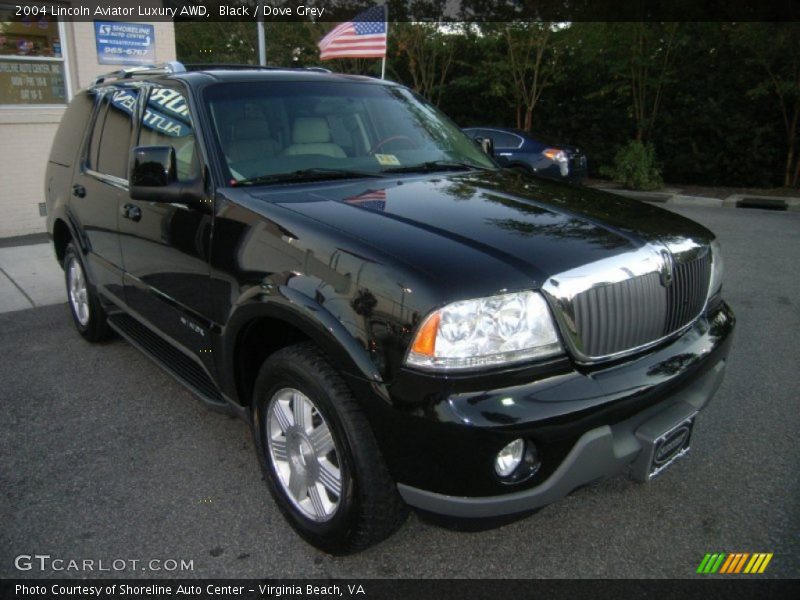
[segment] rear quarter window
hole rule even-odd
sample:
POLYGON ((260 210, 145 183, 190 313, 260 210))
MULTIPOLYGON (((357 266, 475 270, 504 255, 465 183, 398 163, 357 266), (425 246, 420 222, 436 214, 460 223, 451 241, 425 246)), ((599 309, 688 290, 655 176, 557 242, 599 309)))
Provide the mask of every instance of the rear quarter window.
POLYGON ((492 139, 496 148, 507 149, 515 149, 520 147, 523 141, 521 137, 510 133, 492 130, 487 131, 487 133, 492 139))
POLYGON ((49 161, 58 164, 68 167, 72 165, 82 144, 88 121, 90 120, 95 99, 92 95, 84 92, 77 95, 68 106, 62 118, 51 148, 49 161))

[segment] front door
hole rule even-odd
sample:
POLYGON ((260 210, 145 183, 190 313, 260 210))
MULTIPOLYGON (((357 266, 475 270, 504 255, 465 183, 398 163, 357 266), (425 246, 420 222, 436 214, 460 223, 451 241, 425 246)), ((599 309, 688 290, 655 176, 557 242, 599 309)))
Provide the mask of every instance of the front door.
MULTIPOLYGON (((125 291, 127 304, 136 314, 170 337, 192 355, 211 368, 209 316, 210 293, 208 257, 213 212, 211 206, 205 202, 183 203, 151 202, 131 199, 128 194, 121 206, 119 231, 125 269, 125 291)), ((156 86, 149 90, 135 146, 172 146, 176 151, 178 180, 184 183, 203 176, 205 169, 198 151, 188 102, 182 87, 156 86)))

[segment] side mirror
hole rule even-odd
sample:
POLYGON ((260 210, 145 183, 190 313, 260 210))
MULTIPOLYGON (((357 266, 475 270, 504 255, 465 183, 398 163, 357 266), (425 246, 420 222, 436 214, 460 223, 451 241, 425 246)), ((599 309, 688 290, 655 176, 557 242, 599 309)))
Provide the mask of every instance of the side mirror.
POLYGON ((129 194, 132 199, 156 202, 173 203, 171 202, 187 203, 201 199, 203 192, 202 179, 184 183, 178 182, 177 175, 177 165, 175 149, 171 146, 141 146, 135 148, 131 151, 129 175, 129 194))
POLYGON ((493 139, 489 137, 483 138, 476 138, 479 142, 483 152, 489 156, 494 156, 494 146, 493 139))

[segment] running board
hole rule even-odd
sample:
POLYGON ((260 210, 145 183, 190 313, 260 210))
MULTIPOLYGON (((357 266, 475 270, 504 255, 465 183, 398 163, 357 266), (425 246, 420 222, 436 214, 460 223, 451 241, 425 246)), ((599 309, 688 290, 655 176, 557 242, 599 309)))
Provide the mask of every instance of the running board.
POLYGON ((128 314, 120 312, 108 316, 108 324, 125 339, 142 352, 205 402, 213 407, 226 410, 230 407, 211 379, 201 366, 136 319, 128 314))

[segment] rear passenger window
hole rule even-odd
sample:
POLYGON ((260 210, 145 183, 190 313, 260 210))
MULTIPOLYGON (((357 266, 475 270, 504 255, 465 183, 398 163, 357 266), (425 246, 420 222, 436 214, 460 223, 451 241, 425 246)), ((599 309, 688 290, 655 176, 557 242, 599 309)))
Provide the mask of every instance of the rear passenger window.
POLYGON ((516 135, 504 132, 490 130, 487 132, 494 142, 495 147, 499 148, 512 149, 518 148, 521 145, 522 139, 516 135))
POLYGON ((53 142, 49 159, 52 162, 68 167, 72 166, 78 148, 82 147, 85 132, 93 111, 95 102, 95 96, 87 92, 82 92, 75 96, 64 114, 53 142))
POLYGON ((87 159, 89 168, 93 170, 97 170, 97 160, 103 125, 108 105, 108 97, 103 97, 99 106, 93 127, 90 139, 90 144, 87 159))
POLYGON ((196 178, 199 174, 199 163, 196 150, 195 136, 188 104, 184 95, 176 89, 157 86, 150 91, 139 135, 138 146, 172 146, 176 153, 178 181, 188 181, 196 178))
POLYGON ((138 89, 123 89, 107 93, 102 99, 94 125, 90 142, 88 157, 89 168, 102 174, 116 177, 127 181, 127 174, 133 124, 132 116, 135 111, 138 89))

